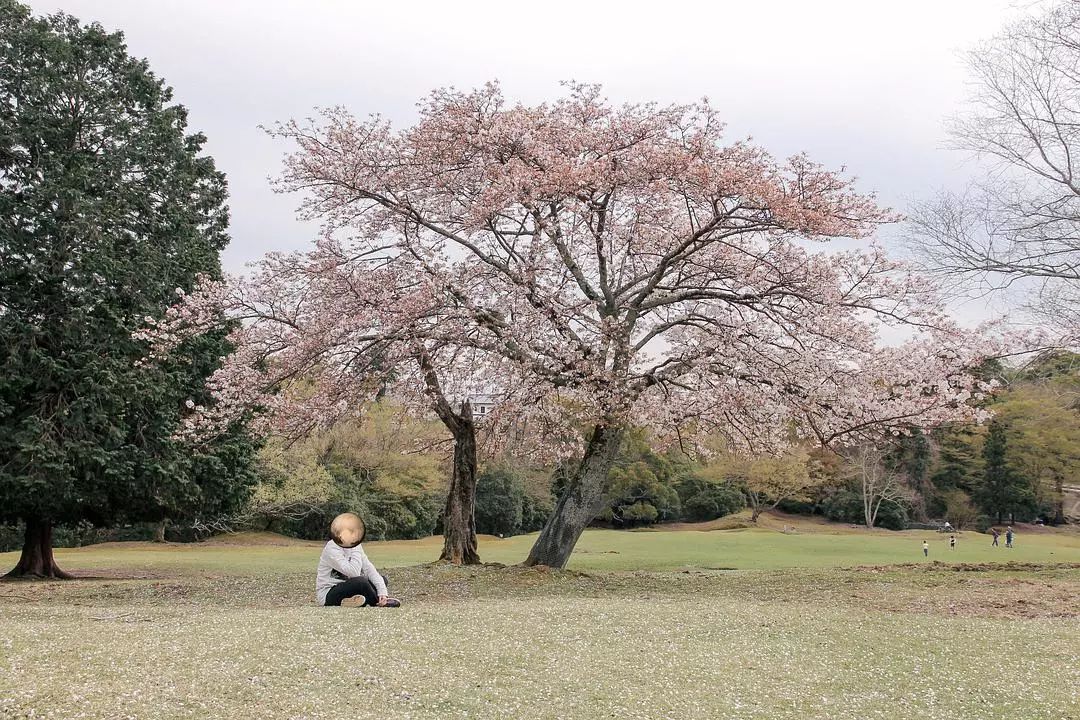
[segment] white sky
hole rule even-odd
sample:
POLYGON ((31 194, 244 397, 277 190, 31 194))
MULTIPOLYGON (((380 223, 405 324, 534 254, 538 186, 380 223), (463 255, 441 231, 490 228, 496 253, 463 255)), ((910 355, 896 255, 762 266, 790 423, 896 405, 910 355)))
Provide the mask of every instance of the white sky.
POLYGON ((961 185, 970 170, 963 155, 947 149, 944 120, 961 110, 966 92, 962 53, 1035 4, 1030 0, 672 0, 645 2, 535 0, 531 2, 285 0, 29 0, 35 13, 65 12, 125 32, 131 54, 148 59, 153 70, 175 88, 177 99, 190 109, 190 126, 208 135, 207 149, 230 180, 233 243, 224 256, 226 270, 235 271, 265 251, 305 247, 315 230, 293 218, 297 198, 272 194, 266 176, 277 173, 285 146, 265 136, 256 126, 311 114, 312 107, 341 104, 360 116, 379 111, 399 125, 412 121, 415 102, 433 88, 449 85, 467 89, 498 78, 507 97, 533 103, 557 96, 563 79, 602 83, 612 100, 690 101, 706 95, 728 120, 731 137, 750 135, 779 157, 805 150, 816 161, 857 174, 862 190, 875 190, 883 202, 899 210, 940 187, 961 185))

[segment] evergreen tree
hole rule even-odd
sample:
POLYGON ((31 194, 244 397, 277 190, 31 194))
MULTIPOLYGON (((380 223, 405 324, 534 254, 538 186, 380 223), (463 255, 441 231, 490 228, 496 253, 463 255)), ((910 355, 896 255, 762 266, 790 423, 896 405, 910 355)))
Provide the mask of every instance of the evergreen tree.
POLYGON ((475 512, 477 533, 507 536, 518 534, 521 530, 524 517, 525 500, 526 496, 522 479, 507 468, 497 466, 486 469, 478 478, 475 512))
POLYGON ((886 459, 886 466, 903 477, 906 485, 913 491, 912 508, 919 520, 926 521, 928 515, 927 498, 933 495, 934 488, 930 480, 930 468, 932 457, 930 444, 923 430, 919 428, 912 428, 910 434, 900 436, 895 443, 895 449, 886 459))
POLYGON ((186 133, 187 111, 171 101, 171 90, 141 61, 128 56, 122 35, 62 14, 38 19, 14 0, 0 1, 0 521, 20 519, 27 525, 23 554, 13 574, 63 577, 51 554, 53 524, 86 519, 96 523, 176 517, 206 508, 217 511, 236 502, 244 491, 251 445, 239 429, 208 447, 181 449, 170 439, 187 401, 202 402, 202 380, 228 350, 221 332, 191 341, 166 366, 138 367, 145 348, 131 336, 147 316, 161 316, 179 288, 191 289, 198 273, 220 274, 219 253, 227 242, 226 183, 209 158, 200 154, 204 136, 186 133))
POLYGON ((1007 429, 1004 423, 995 419, 990 424, 983 450, 984 471, 982 484, 977 488, 976 500, 985 511, 1001 523, 1006 513, 1013 519, 1017 511, 1030 510, 1034 504, 1034 497, 1029 483, 1009 466, 1007 455, 1007 429))
POLYGON ((936 429, 932 435, 937 451, 936 461, 933 466, 931 480, 936 490, 943 493, 953 489, 972 490, 982 479, 982 457, 981 450, 986 432, 979 426, 965 425, 936 429))

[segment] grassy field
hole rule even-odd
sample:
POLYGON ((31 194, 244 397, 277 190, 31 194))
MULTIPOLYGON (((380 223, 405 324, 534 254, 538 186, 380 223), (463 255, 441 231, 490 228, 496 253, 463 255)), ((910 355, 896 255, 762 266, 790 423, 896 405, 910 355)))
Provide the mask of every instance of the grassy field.
MULTIPOLYGON (((1080 533, 1042 529, 1019 532, 1013 549, 1005 549, 1003 536, 998 547, 992 547, 990 536, 971 532, 959 533, 956 550, 948 549, 948 535, 929 531, 871 531, 787 516, 762 517, 757 528, 723 529, 724 523, 680 527, 719 527, 719 530, 649 530, 632 532, 594 529, 585 532, 568 567, 580 571, 668 571, 686 569, 714 569, 737 570, 840 567, 941 561, 952 563, 1022 562, 1027 563, 1080 563, 1080 533), (922 541, 930 542, 930 558, 923 558, 922 541)), ((89 570, 117 568, 254 574, 310 571, 321 542, 305 542, 270 536, 239 534, 200 544, 107 543, 86 548, 56 550, 60 566, 89 570), (237 562, 236 547, 244 547, 243 563, 237 562)), ((365 549, 380 569, 414 565, 435 561, 441 549, 441 536, 421 540, 365 543, 365 549)), ((480 554, 485 562, 511 565, 523 561, 537 535, 532 534, 503 539, 483 535, 480 554)), ((0 566, 16 564, 17 553, 0 554, 0 566)), ((743 516, 725 519, 728 525, 743 525, 743 516)))
MULTIPOLYGON (((0 583, 0 718, 852 718, 1080 718, 1080 536, 1046 531, 1020 533, 1016 549, 991 548, 985 536, 965 532, 953 552, 936 533, 874 533, 806 523, 784 534, 776 517, 757 529, 585 533, 568 572, 506 567, 452 568, 427 564, 438 554, 437 540, 364 544, 406 604, 400 611, 314 607, 312 583, 319 545, 251 534, 194 545, 110 544, 57 552, 62 566, 93 576, 70 582, 0 583), (930 562, 920 555, 924 537, 932 544, 930 562)), ((480 553, 488 562, 513 563, 524 557, 532 538, 483 539, 480 553)))

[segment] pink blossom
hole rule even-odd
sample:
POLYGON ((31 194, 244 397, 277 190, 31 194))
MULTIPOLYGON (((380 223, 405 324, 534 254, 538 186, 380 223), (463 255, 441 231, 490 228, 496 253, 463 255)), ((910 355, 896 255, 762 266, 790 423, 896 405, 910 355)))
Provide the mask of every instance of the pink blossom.
POLYGON ((704 433, 720 433, 736 448, 772 451, 805 437, 829 444, 924 425, 981 419, 970 402, 990 390, 965 370, 1004 347, 954 323, 930 284, 876 247, 838 252, 825 249, 832 237, 869 238, 877 227, 897 218, 845 178, 799 155, 782 162, 748 141, 725 142, 722 124, 709 103, 662 107, 652 104, 611 106, 595 86, 570 84, 563 99, 537 106, 510 105, 494 83, 473 92, 437 90, 421 103, 416 125, 397 132, 380 116, 359 120, 340 108, 325 110, 319 122, 281 124, 272 133, 295 144, 276 187, 302 195, 301 213, 324 223, 324 233, 307 252, 268 255, 245 277, 203 284, 140 334, 159 355, 226 316, 241 323, 229 338, 237 349, 208 383, 215 403, 187 421, 186 431, 218 426, 257 406, 266 431, 299 432, 357 411, 382 387, 418 407, 431 402, 415 361, 421 349, 436 359, 447 397, 494 392, 501 400, 485 430, 493 447, 503 443, 572 453, 583 425, 644 423, 667 442, 687 442, 704 433), (879 337, 886 326, 904 327, 913 337, 901 346, 884 347, 879 337))

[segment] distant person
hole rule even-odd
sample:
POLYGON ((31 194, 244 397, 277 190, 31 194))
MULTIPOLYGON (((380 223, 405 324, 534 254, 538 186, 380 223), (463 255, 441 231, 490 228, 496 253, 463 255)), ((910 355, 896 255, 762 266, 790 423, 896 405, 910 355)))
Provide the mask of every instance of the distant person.
POLYGON ((950 549, 955 549, 956 545, 956 539, 955 535, 950 535, 949 543, 950 549))
POLYGON ((953 531, 953 527, 951 525, 949 521, 945 521, 943 528, 943 532, 949 532, 953 531))
POLYGON ((337 516, 332 522, 330 528, 331 539, 324 547, 318 563, 316 589, 319 604, 327 606, 362 607, 400 607, 400 601, 389 596, 385 577, 381 575, 367 557, 360 544, 365 534, 364 522, 354 513, 345 513, 337 516))
POLYGON ((993 539, 992 546, 999 546, 999 542, 1000 532, 995 528, 991 528, 991 532, 993 539))
POLYGON ((924 540, 922 548, 923 549, 924 557, 928 557, 929 549, 929 547, 928 542, 924 540))
POLYGON ((1013 544, 1014 532, 1011 526, 1008 526, 1006 532, 1006 548, 1013 548, 1013 544))

